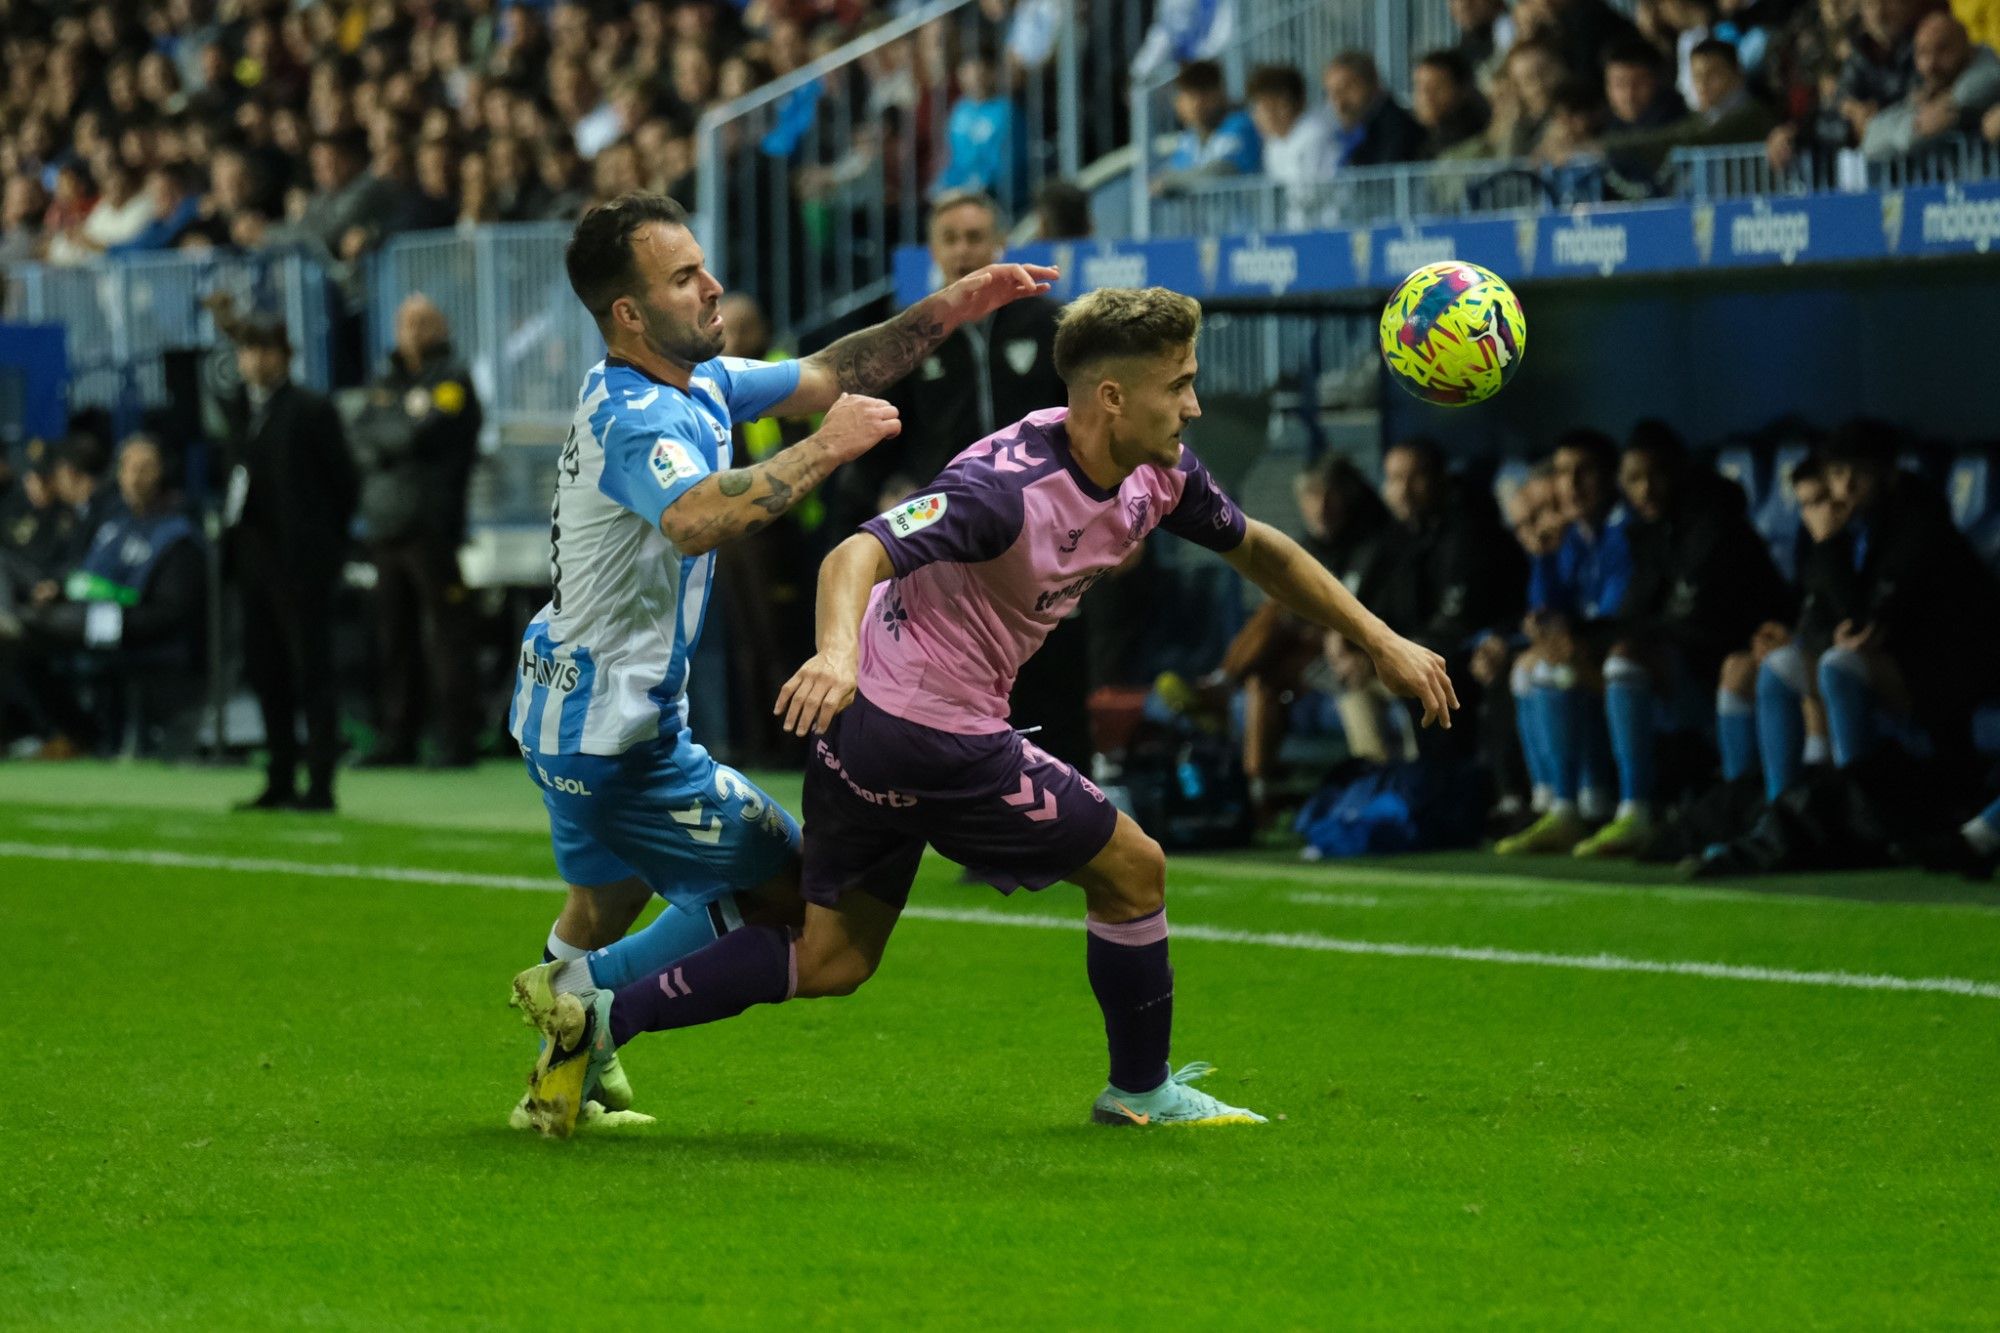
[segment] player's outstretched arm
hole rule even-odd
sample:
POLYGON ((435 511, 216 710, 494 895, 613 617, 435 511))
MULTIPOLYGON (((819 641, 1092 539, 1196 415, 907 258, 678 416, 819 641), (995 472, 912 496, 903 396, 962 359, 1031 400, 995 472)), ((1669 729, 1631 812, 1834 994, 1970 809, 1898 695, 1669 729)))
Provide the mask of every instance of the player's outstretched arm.
POLYGON ((819 574, 816 607, 816 654, 782 687, 773 714, 782 717, 784 731, 801 737, 824 730, 855 697, 858 672, 858 631, 874 585, 890 578, 894 572, 886 550, 879 539, 864 530, 848 538, 824 560, 819 574))
POLYGON ((791 396, 772 409, 773 416, 799 416, 822 411, 842 393, 880 394, 906 377, 959 326, 985 317, 1011 301, 1046 293, 1059 272, 1047 266, 1003 263, 979 269, 888 320, 847 336, 801 361, 799 383, 791 396))
POLYGON ((660 530, 684 556, 699 555, 735 538, 760 530, 798 504, 839 465, 862 455, 881 440, 900 433, 898 409, 882 400, 844 393, 827 412, 819 431, 758 464, 708 475, 670 504, 660 517, 660 530))
POLYGON ((1378 677, 1396 694, 1418 700, 1424 706, 1423 724, 1450 728, 1450 711, 1460 706, 1441 656, 1395 633, 1294 540, 1264 522, 1250 520, 1242 544, 1224 555, 1232 566, 1276 600, 1300 616, 1339 633, 1368 652, 1376 666, 1378 677))

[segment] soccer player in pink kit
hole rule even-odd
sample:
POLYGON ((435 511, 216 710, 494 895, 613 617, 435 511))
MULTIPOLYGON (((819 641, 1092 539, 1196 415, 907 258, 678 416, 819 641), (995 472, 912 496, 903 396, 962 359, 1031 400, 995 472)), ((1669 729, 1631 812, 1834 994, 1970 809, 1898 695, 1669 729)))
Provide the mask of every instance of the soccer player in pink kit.
POLYGON ((1391 632, 1288 536, 1242 515, 1179 437, 1200 411, 1193 388, 1200 307, 1190 298, 1155 288, 1097 290, 1064 310, 1054 349, 1070 405, 1034 414, 962 452, 919 496, 866 524, 827 558, 819 580, 817 654, 786 684, 777 706, 791 732, 817 735, 803 793, 805 926, 796 936, 780 927, 747 927, 616 993, 580 986, 531 1016, 553 1041, 547 1080, 587 1088, 595 1068, 637 1033, 716 1021, 758 1003, 851 993, 876 971, 928 843, 1004 892, 1068 881, 1082 887, 1087 905, 1087 971, 1108 1032, 1111 1077, 1091 1110, 1099 1123, 1138 1125, 1252 1123, 1264 1118, 1190 1087, 1208 1065, 1169 1070, 1172 1005, 1163 850, 1083 776, 1008 728, 1008 696, 1016 671, 1081 595, 1157 526, 1211 548, 1286 607, 1362 645, 1388 687, 1422 701, 1425 723, 1448 726, 1457 701, 1441 657, 1391 632))

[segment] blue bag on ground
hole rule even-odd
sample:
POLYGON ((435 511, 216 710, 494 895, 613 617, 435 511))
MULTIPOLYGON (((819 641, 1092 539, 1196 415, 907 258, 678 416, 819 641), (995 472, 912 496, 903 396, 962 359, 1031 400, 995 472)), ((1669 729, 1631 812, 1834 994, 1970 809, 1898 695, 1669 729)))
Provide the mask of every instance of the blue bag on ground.
POLYGON ((1486 803, 1483 778, 1475 765, 1441 758, 1379 766, 1346 765, 1300 809, 1293 828, 1322 857, 1344 857, 1469 847, 1479 842, 1486 803))

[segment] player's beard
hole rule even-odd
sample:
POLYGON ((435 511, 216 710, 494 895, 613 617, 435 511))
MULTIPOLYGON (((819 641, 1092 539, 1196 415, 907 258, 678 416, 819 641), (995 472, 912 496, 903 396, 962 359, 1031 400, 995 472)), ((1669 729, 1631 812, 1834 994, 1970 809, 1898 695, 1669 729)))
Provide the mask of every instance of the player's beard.
POLYGON ((712 359, 721 353, 725 340, 725 332, 719 325, 713 335, 690 323, 679 320, 664 310, 641 303, 640 308, 645 317, 644 341, 653 353, 673 363, 690 368, 712 359))

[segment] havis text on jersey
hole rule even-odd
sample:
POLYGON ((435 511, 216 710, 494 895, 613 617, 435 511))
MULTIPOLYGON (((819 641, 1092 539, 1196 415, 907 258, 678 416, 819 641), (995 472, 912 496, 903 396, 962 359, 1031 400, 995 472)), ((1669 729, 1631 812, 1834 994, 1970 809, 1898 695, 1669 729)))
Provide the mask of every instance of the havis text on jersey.
POLYGON ((520 674, 525 681, 566 693, 575 687, 579 678, 579 668, 575 662, 557 660, 534 653, 524 646, 520 664, 520 674))

